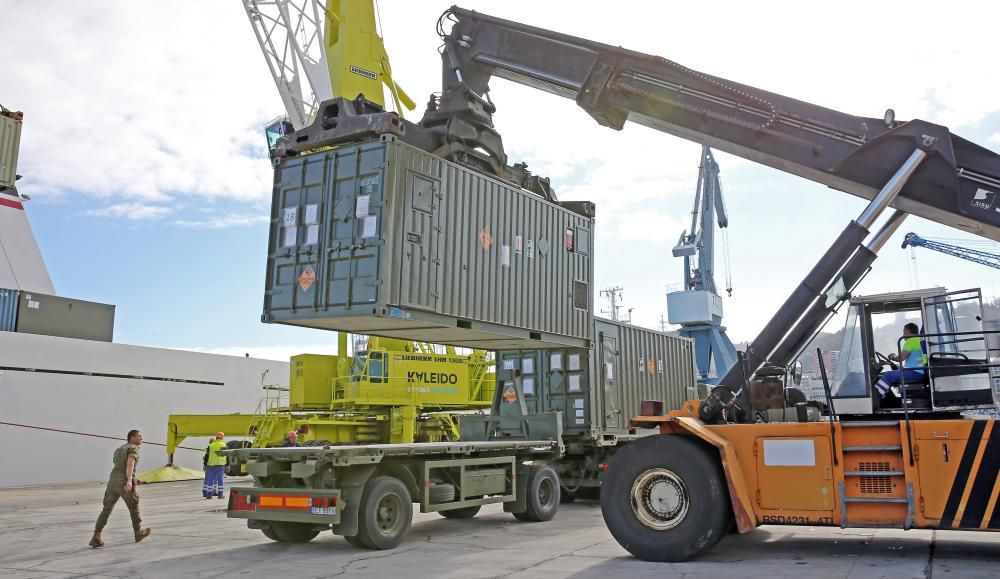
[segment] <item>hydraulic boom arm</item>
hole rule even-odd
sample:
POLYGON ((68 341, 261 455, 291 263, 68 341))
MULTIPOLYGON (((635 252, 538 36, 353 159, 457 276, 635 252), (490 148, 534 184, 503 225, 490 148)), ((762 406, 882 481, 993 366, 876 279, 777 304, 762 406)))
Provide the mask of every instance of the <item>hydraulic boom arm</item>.
POLYGON ((602 125, 619 130, 628 120, 716 148, 871 200, 917 147, 928 154, 892 205, 900 210, 1000 241, 1000 212, 996 211, 1000 184, 1000 155, 950 133, 947 128, 920 120, 896 121, 890 109, 882 119, 857 117, 695 71, 673 61, 452 7, 441 19, 455 22, 448 34, 438 25, 445 42, 443 57, 443 89, 438 110, 429 112, 422 124, 460 121, 485 138, 470 138, 468 146, 501 155, 503 148, 489 150, 495 135, 490 115, 495 109, 488 97, 490 77, 500 77, 574 100, 602 125))

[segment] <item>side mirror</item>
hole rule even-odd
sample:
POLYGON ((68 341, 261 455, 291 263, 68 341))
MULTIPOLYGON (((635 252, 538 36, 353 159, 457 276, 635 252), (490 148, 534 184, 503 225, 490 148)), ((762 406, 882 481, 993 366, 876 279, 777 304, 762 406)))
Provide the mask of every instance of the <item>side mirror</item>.
POLYGON ((803 367, 801 361, 796 360, 792 367, 792 381, 795 386, 799 386, 801 384, 803 373, 803 367))

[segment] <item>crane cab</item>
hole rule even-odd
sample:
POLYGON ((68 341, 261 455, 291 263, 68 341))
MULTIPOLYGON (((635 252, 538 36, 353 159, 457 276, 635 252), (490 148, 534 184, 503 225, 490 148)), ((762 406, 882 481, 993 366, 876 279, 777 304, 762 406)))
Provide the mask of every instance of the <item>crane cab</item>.
POLYGON ((996 408, 993 374, 1000 351, 990 347, 996 337, 984 330, 981 291, 977 289, 949 292, 942 287, 918 290, 851 298, 838 357, 830 384, 834 411, 840 415, 854 415, 912 413, 953 413, 970 410, 996 408), (904 337, 904 326, 919 328, 914 336, 904 337), (902 369, 898 360, 905 358, 902 369))

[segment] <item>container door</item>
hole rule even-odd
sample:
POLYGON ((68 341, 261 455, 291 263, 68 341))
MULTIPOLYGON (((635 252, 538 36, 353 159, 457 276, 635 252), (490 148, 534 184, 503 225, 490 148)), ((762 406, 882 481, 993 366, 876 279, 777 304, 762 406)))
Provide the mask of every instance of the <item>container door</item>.
POLYGON ((400 301, 402 306, 431 311, 437 311, 438 301, 440 294, 439 282, 440 278, 439 271, 440 261, 439 248, 440 214, 437 196, 440 190, 439 180, 426 175, 409 170, 404 186, 405 204, 404 222, 405 238, 401 263, 400 301))
POLYGON ((603 393, 604 410, 604 423, 606 428, 621 428, 622 417, 621 406, 620 374, 618 366, 618 356, 617 339, 602 333, 600 339, 600 350, 598 357, 600 364, 597 368, 601 386, 598 390, 603 393))

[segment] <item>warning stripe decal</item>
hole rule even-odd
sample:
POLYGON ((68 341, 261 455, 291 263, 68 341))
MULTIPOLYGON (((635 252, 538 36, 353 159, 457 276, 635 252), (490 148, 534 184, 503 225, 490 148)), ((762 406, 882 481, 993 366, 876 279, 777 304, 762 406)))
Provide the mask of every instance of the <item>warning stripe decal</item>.
POLYGON ((976 476, 968 499, 966 508, 959 524, 961 528, 979 528, 985 514, 1000 467, 1000 429, 994 422, 978 472, 976 476))
POLYGON ((954 519, 968 482, 969 475, 979 447, 987 421, 975 420, 969 435, 963 455, 954 479, 952 485, 940 524, 940 528, 948 528, 953 526, 954 519))

